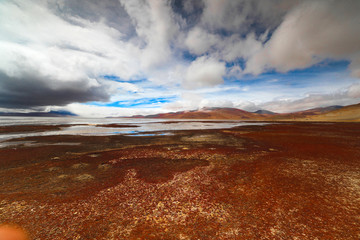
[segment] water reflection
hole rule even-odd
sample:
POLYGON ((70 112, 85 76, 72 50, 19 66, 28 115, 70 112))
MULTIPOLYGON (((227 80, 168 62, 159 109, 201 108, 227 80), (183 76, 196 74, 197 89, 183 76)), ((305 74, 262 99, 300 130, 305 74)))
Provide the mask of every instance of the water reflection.
POLYGON ((116 135, 120 134, 130 136, 159 136, 169 134, 173 131, 184 130, 222 129, 236 127, 236 126, 259 125, 266 124, 258 122, 254 123, 230 120, 232 121, 196 120, 179 120, 159 119, 140 119, 120 118, 98 119, 72 118, 53 118, 19 117, 2 117, 0 120, 0 126, 21 125, 67 125, 58 130, 38 132, 30 132, 10 133, 0 134, 0 147, 8 146, 14 144, 5 144, 5 141, 16 138, 39 136, 62 135, 74 135, 97 136, 116 135), (116 124, 127 125, 124 127, 103 127, 108 124, 116 124), (96 125, 102 125, 101 127, 96 125))

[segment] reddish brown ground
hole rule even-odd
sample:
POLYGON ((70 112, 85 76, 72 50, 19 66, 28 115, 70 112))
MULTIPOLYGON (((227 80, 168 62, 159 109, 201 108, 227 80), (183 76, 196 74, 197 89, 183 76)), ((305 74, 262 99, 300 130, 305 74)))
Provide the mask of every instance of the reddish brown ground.
POLYGON ((54 130, 58 130, 67 125, 15 125, 11 126, 0 126, 0 134, 5 133, 12 133, 31 132, 38 132, 54 130))
POLYGON ((142 137, 110 136, 106 137, 52 136, 23 139, 45 144, 0 149, 0 221, 14 221, 23 225, 32 233, 35 239, 360 239, 360 123, 284 123, 264 126, 241 127, 223 130, 181 131, 172 136, 142 137), (68 145, 50 145, 53 143, 65 143, 68 145), (79 145, 69 145, 69 143, 82 143, 79 145))

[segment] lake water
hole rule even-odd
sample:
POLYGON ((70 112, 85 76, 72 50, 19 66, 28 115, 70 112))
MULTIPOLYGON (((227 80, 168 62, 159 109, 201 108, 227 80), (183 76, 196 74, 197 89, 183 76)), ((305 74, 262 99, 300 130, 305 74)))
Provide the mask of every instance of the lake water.
POLYGON ((120 118, 90 118, 68 117, 60 118, 62 117, 0 117, 0 126, 21 125, 70 125, 60 128, 62 130, 37 132, 9 133, 3 134, 0 133, 0 147, 8 146, 7 141, 15 138, 35 136, 64 135, 114 135, 119 134, 131 136, 138 136, 161 135, 171 134, 171 131, 182 130, 222 129, 236 127, 236 126, 259 125, 263 125, 267 123, 253 123, 230 120, 190 120, 168 119, 142 119, 120 118), (99 124, 116 124, 131 125, 125 128, 107 127, 98 127, 99 124))

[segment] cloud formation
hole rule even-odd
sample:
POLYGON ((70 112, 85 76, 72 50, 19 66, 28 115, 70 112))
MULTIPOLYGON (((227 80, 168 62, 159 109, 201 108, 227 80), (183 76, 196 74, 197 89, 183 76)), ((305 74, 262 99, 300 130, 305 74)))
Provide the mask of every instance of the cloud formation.
POLYGON ((259 74, 269 69, 274 69, 281 72, 285 72, 295 69, 302 69, 308 67, 326 59, 346 59, 352 62, 350 68, 354 76, 359 76, 360 38, 360 17, 359 12, 360 6, 360 2, 356 0, 338 1, 331 0, 327 1, 305 1, 297 6, 292 10, 288 12, 283 21, 273 34, 270 40, 264 45, 263 49, 250 58, 247 64, 246 72, 250 73, 259 74))
POLYGON ((252 30, 254 24, 257 24, 259 28, 266 29, 275 27, 281 20, 282 16, 288 8, 292 6, 297 1, 287 0, 289 1, 273 0, 260 0, 256 1, 240 0, 235 1, 229 0, 207 0, 203 3, 205 4, 201 18, 201 24, 210 29, 215 31, 221 29, 233 32, 237 32, 241 34, 246 33, 252 30))
POLYGON ((360 99, 360 88, 359 84, 354 84, 348 88, 341 91, 338 91, 325 94, 309 94, 303 98, 297 99, 280 99, 260 104, 255 108, 260 108, 270 110, 276 112, 282 113, 287 112, 293 112, 315 108, 320 107, 324 107, 334 105, 339 105, 344 106, 358 103, 360 99))
POLYGON ((183 85, 184 87, 189 89, 205 87, 214 86, 218 85, 223 83, 223 77, 225 74, 226 67, 224 62, 221 62, 214 59, 203 56, 193 61, 187 70, 183 85))
POLYGON ((143 67, 148 68, 159 66, 168 61, 172 53, 171 54, 170 44, 174 37, 178 31, 178 25, 175 23, 174 14, 171 9, 170 3, 167 1, 157 1, 153 0, 149 1, 141 0, 137 0, 131 1, 121 0, 121 3, 129 15, 135 27, 135 29, 141 45, 143 45, 141 57, 143 67))
POLYGON ((55 105, 61 106, 76 102, 101 101, 109 100, 111 94, 110 87, 94 79, 85 79, 70 83, 64 82, 60 82, 50 78, 45 78, 42 76, 38 76, 34 73, 24 73, 19 77, 15 76, 11 77, 5 74, 0 72, 0 106, 7 108, 29 108, 42 106, 55 105), (57 83, 55 86, 54 82, 57 83))
POLYGON ((115 40, 122 35, 116 30, 99 22, 95 23, 73 16, 71 20, 77 23, 72 24, 53 14, 46 6, 38 5, 25 1, 2 1, 0 5, 0 31, 1 35, 0 46, 1 56, 0 65, 1 107, 29 107, 51 105, 64 105, 73 102, 82 102, 108 100, 114 92, 114 84, 102 80, 100 76, 107 74, 115 74, 123 78, 127 79, 137 73, 131 65, 136 65, 130 58, 131 45, 115 40), (130 56, 125 63, 120 56, 130 56))
MULTIPOLYGON (((279 111, 309 106, 304 99, 320 105, 358 101, 359 96, 360 57, 360 2, 356 0, 337 1, 333 0, 204 0, 200 1, 182 0, 105 0, 101 1, 91 0, 44 0, 40 1, 20 0, 0 1, 0 108, 28 109, 50 106, 77 106, 75 110, 80 112, 78 103, 102 101, 109 102, 121 99, 139 99, 157 95, 175 95, 174 105, 189 108, 209 106, 233 106, 249 108, 267 107, 279 111), (320 98, 309 92, 307 97, 295 87, 301 83, 291 81, 258 82, 265 96, 271 95, 272 99, 259 96, 252 85, 245 88, 246 82, 276 72, 274 79, 289 71, 319 66, 326 61, 335 62, 348 61, 341 71, 348 80, 346 94, 336 95, 346 100, 335 100, 330 97, 334 92, 334 87, 328 85, 328 92, 320 98), (281 89, 288 90, 288 86, 293 86, 293 92, 299 99, 281 100, 281 89), (242 90, 232 92, 231 99, 227 89, 230 85, 242 90), (267 94, 271 90, 275 94, 267 94)), ((95 108, 83 107, 89 111, 95 108)), ((332 73, 329 77, 338 78, 332 73)), ((172 106, 167 102, 164 107, 172 106)))

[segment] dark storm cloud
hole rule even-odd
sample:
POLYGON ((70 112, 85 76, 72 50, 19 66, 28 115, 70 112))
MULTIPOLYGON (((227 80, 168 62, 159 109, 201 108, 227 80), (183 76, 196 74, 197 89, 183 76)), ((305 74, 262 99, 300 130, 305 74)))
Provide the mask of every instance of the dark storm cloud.
POLYGON ((73 102, 104 101, 109 99, 109 93, 104 86, 100 86, 86 87, 86 80, 81 81, 81 80, 74 83, 62 83, 57 86, 50 86, 51 79, 43 79, 33 74, 22 75, 21 78, 15 77, 10 77, 0 71, 0 107, 5 108, 29 108, 52 105, 63 106, 73 102))
POLYGON ((204 5, 203 1, 182 0, 173 0, 171 5, 174 12, 178 14, 184 19, 185 19, 186 25, 185 23, 184 28, 188 29, 195 26, 197 24, 198 24, 201 19, 201 16, 203 12, 204 6, 204 5))
POLYGON ((119 0, 80 0, 62 1, 58 1, 50 0, 49 3, 50 8, 59 16, 68 21, 76 24, 72 18, 76 17, 88 20, 94 22, 105 21, 105 24, 111 27, 116 29, 127 37, 133 36, 135 33, 135 29, 131 22, 129 16, 121 4, 119 0))

